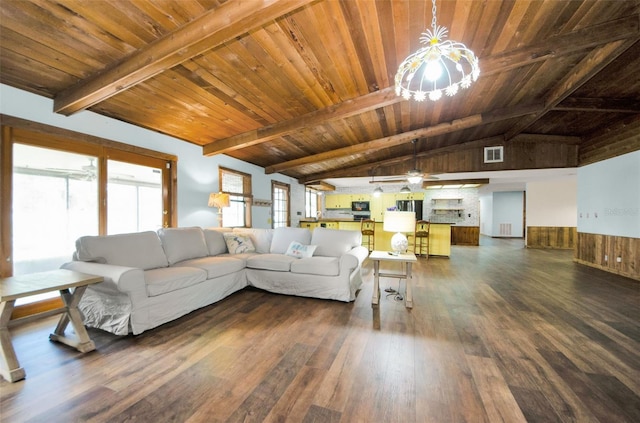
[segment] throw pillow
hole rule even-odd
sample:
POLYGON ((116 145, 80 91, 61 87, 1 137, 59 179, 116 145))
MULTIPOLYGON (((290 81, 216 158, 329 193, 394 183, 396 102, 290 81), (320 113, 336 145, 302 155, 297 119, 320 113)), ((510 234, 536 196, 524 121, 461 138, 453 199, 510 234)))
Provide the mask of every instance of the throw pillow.
POLYGON ((235 233, 224 233, 224 237, 227 248, 230 254, 234 254, 249 253, 256 251, 255 247, 249 235, 243 235, 235 233))
POLYGON ((313 245, 304 245, 296 241, 292 241, 289 246, 285 254, 285 255, 297 258, 307 258, 312 256, 317 246, 313 245))

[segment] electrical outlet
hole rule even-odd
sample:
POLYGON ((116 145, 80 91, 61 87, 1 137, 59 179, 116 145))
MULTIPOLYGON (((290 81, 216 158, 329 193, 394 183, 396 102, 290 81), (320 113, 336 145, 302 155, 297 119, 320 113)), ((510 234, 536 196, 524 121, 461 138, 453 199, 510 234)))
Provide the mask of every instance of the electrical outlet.
POLYGON ((607 262, 608 262, 608 255, 605 255, 604 257, 604 261, 607 262))
POLYGON ((616 260, 618 262, 616 263, 621 263, 622 261, 622 257, 620 256, 618 256, 616 260))

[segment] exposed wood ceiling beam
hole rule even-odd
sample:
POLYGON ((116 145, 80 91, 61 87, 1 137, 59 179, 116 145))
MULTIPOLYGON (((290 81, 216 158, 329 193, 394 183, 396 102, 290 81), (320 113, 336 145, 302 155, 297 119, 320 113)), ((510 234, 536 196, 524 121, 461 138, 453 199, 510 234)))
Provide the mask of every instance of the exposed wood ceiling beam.
POLYGON ((583 85, 604 68, 633 45, 639 38, 635 37, 630 39, 612 42, 596 48, 589 53, 574 67, 573 71, 565 76, 551 91, 546 97, 544 109, 521 120, 505 134, 505 140, 510 140, 523 131, 539 119, 583 85))
POLYGON ((268 174, 280 172, 315 163, 347 156, 362 155, 372 150, 396 146, 409 142, 415 138, 432 137, 487 124, 535 113, 541 109, 542 105, 533 105, 473 115, 450 122, 441 123, 436 125, 370 141, 297 159, 267 167, 264 172, 268 174))
POLYGON ((208 156, 218 154, 262 143, 281 136, 298 131, 306 127, 318 125, 328 121, 342 119, 382 107, 404 101, 404 99, 395 95, 395 87, 389 87, 378 91, 306 114, 300 117, 277 123, 230 137, 203 146, 203 155, 208 156))
POLYGON ((602 112, 625 113, 637 114, 640 113, 640 101, 629 98, 582 98, 571 97, 564 100, 552 109, 555 111, 572 111, 595 112, 602 112))
MULTIPOLYGON (((524 66, 553 57, 570 54, 608 42, 638 36, 640 30, 639 15, 634 15, 629 17, 582 29, 568 34, 557 36, 533 46, 513 50, 507 53, 481 58, 482 77, 524 66)), ((218 154, 262 143, 278 137, 327 121, 341 119, 393 104, 405 100, 395 95, 395 90, 393 86, 345 102, 306 114, 302 116, 223 139, 212 142, 203 147, 203 154, 207 156, 218 154)))
POLYGON ((215 9, 209 11, 174 31, 140 49, 122 61, 83 81, 57 95, 54 101, 54 111, 66 115, 83 110, 181 63, 246 33, 315 0, 263 0, 242 2, 230 1, 215 9))
POLYGON ((477 179, 466 179, 452 180, 430 181, 423 181, 422 186, 424 188, 431 186, 435 186, 444 185, 444 186, 451 185, 478 184, 483 185, 491 183, 489 178, 479 178, 477 179))
POLYGON ((628 17, 580 29, 567 34, 558 35, 535 44, 485 58, 480 58, 481 77, 487 76, 549 59, 575 53, 587 49, 625 39, 636 39, 640 33, 640 15, 635 14, 628 17))
MULTIPOLYGON (((367 163, 362 165, 325 171, 315 174, 311 174, 299 179, 299 183, 306 183, 310 181, 316 181, 331 178, 358 177, 375 175, 379 172, 387 172, 390 167, 413 160, 414 155, 405 155, 381 161, 367 163)), ((469 141, 421 152, 416 155, 417 159, 426 158, 431 158, 443 154, 450 153, 455 151, 466 150, 504 143, 504 139, 501 135, 487 138, 469 141)), ((579 137, 550 135, 528 134, 520 134, 510 142, 518 142, 561 143, 575 145, 581 141, 579 137)), ((436 174, 441 171, 438 169, 431 169, 429 174, 436 174)))

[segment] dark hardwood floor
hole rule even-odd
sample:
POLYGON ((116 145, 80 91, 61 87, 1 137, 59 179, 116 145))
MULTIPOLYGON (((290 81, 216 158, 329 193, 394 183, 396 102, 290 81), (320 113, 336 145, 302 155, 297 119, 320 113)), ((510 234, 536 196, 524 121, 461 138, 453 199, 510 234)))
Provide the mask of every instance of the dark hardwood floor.
MULTIPOLYGON (((46 340, 55 323, 55 317, 17 327, 12 332, 18 358, 28 374, 26 380, 16 383, 0 382, 0 413, 2 422, 275 422, 640 422, 640 283, 573 263, 572 251, 524 250, 522 240, 482 239, 480 247, 453 246, 451 259, 421 258, 414 268, 414 309, 408 310, 391 296, 382 298, 380 308, 371 308, 372 264, 367 264, 365 283, 354 304, 276 295, 249 288, 171 323, 137 336, 118 337, 90 329, 98 350, 85 355, 46 340)), ((381 287, 398 287, 396 279, 383 279, 381 287)))

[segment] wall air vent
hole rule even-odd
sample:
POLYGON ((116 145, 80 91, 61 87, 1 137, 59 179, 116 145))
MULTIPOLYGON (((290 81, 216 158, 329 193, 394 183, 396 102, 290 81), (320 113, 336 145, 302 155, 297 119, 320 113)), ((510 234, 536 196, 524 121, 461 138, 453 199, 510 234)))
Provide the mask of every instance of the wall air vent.
POLYGON ((495 146, 491 147, 484 147, 484 163, 494 163, 503 162, 503 146, 495 146))

